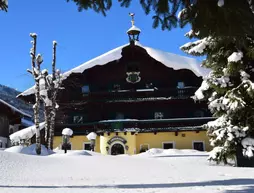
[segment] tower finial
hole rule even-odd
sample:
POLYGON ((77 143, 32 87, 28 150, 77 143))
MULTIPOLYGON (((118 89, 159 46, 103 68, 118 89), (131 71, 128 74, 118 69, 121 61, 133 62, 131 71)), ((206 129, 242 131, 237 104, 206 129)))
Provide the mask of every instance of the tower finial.
POLYGON ((132 20, 131 21, 133 27, 134 25, 134 21, 135 23, 134 19, 135 13, 129 13, 130 17, 131 15, 132 20))
POLYGON ((134 25, 134 21, 135 23, 134 18, 135 14, 133 13, 129 13, 129 16, 131 16, 132 20, 131 19, 132 26, 127 32, 127 33, 129 37, 130 42, 133 46, 135 42, 135 41, 139 41, 139 35, 141 31, 141 30, 134 25))

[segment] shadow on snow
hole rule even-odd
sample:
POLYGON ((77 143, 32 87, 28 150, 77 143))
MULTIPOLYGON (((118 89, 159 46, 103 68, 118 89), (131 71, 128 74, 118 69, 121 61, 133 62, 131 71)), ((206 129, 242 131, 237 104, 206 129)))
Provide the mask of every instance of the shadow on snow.
MULTIPOLYGON (((0 188, 39 188, 37 189, 43 188, 47 189, 48 188, 67 188, 82 189, 91 188, 102 189, 106 188, 109 189, 113 188, 126 189, 139 189, 160 188, 179 188, 183 187, 208 186, 220 186, 241 185, 253 185, 254 183, 254 179, 230 179, 228 180, 217 180, 213 181, 197 182, 170 183, 152 184, 126 184, 106 185, 80 185, 64 186, 66 185, 60 186, 25 186, 5 185, 0 185, 0 188)), ((254 186, 248 186, 247 189, 239 190, 229 190, 224 193, 247 193, 254 192, 254 186)))

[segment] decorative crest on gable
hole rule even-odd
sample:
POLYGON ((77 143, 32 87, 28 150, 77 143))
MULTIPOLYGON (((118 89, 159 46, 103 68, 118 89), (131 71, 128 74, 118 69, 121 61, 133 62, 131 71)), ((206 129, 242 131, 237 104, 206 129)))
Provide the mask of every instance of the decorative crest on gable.
POLYGON ((140 72, 126 72, 127 76, 126 81, 133 84, 140 82, 141 78, 139 75, 140 75, 140 72))

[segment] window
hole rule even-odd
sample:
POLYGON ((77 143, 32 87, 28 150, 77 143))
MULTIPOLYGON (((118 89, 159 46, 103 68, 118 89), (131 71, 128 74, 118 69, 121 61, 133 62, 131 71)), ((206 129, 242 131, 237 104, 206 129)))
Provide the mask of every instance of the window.
POLYGON ((89 150, 90 152, 91 148, 90 143, 89 142, 85 142, 84 145, 83 149, 85 150, 89 150))
MULTIPOLYGON (((72 148, 72 146, 70 142, 69 144, 67 144, 66 148, 67 150, 71 150, 72 148)), ((64 149, 64 145, 62 143, 61 148, 63 151, 64 149)))
POLYGON ((153 83, 146 83, 145 85, 146 89, 153 88, 153 83))
POLYGON ((73 123, 78 124, 82 124, 83 122, 83 116, 73 116, 73 123))
POLYGON ((174 149, 174 145, 175 147, 174 142, 164 142, 162 143, 163 149, 174 149))
POLYGON ((113 89, 118 91, 118 90, 122 89, 121 88, 119 84, 114 84, 113 87, 113 89))
POLYGON ((148 150, 149 150, 149 144, 141 144, 140 147, 140 153, 145 152, 148 150))
POLYGON ((82 93, 86 94, 90 92, 90 90, 89 85, 84 85, 82 88, 82 93))
POLYGON ((13 128, 11 128, 10 127, 9 132, 10 135, 14 133, 13 128))
POLYGON ((205 150, 204 143, 203 141, 197 141, 193 142, 193 149, 200 151, 204 151, 205 150))
POLYGON ((180 81, 177 83, 177 88, 180 89, 181 89, 185 87, 184 82, 180 81))
POLYGON ((164 114, 161 112, 155 112, 154 114, 154 118, 157 119, 163 119, 164 118, 164 114))
POLYGON ((116 119, 124 119, 124 114, 119 112, 117 112, 116 115, 116 119))
POLYGON ((204 112, 202 110, 198 110, 194 112, 194 117, 204 117, 204 112))

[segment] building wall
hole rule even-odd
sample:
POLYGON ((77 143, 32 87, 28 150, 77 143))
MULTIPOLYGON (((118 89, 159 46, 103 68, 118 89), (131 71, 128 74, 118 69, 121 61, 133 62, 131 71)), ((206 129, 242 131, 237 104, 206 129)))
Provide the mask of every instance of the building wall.
POLYGON ((0 136, 3 137, 8 137, 9 131, 9 119, 7 115, 1 114, 0 115, 0 136))
MULTIPOLYGON (((89 140, 85 137, 87 136, 74 136, 70 138, 70 141, 72 150, 83 150, 84 148, 84 143, 89 143, 89 140)), ((53 147, 54 149, 58 147, 59 148, 61 149, 62 141, 62 136, 55 136, 54 138, 54 142, 53 147)), ((96 152, 100 152, 100 139, 97 135, 95 149, 96 152)))
POLYGON ((111 148, 114 143, 113 143, 109 145, 108 142, 108 141, 114 137, 120 137, 126 140, 127 142, 125 144, 119 141, 116 142, 119 143, 125 147, 125 154, 134 154, 135 151, 136 153, 136 135, 132 135, 130 132, 126 132, 126 134, 122 133, 118 133, 118 135, 115 134, 117 133, 110 133, 110 135, 106 134, 103 135, 105 136, 100 136, 100 152, 103 154, 109 154, 108 152, 111 152, 111 148), (107 152, 107 147, 108 147, 108 151, 107 152))
MULTIPOLYGON (((193 141, 204 142, 205 146, 204 145, 205 151, 210 151, 211 149, 208 138, 206 135, 206 131, 201 131, 197 133, 196 131, 187 131, 185 132, 178 132, 176 137, 176 132, 159 132, 155 134, 153 133, 144 133, 132 134, 129 132, 125 133, 118 133, 118 135, 115 133, 110 133, 109 136, 106 132, 103 136, 97 136, 96 142, 95 151, 104 154, 110 154, 113 143, 109 145, 108 141, 114 137, 119 137, 124 139, 128 142, 125 144, 119 141, 117 141, 125 147, 125 153, 130 155, 135 154, 140 152, 141 145, 148 145, 149 149, 154 148, 163 148, 163 142, 174 142, 174 148, 179 149, 193 149, 193 141)), ((84 136, 73 136, 70 140, 72 146, 72 150, 84 150, 84 142, 89 143, 89 140, 84 136)), ((55 136, 54 141, 54 148, 59 147, 60 149, 62 142, 62 136, 55 136)))
POLYGON ((179 149, 193 149, 192 145, 194 140, 195 141, 203 141, 205 145, 205 151, 210 151, 211 149, 208 138, 206 135, 206 131, 201 131, 197 134, 196 131, 187 131, 185 132, 178 132, 178 133, 177 137, 175 132, 159 132, 155 134, 153 133, 139 133, 137 136, 137 140, 136 144, 137 152, 138 154, 140 152, 140 148, 142 144, 149 144, 149 148, 163 148, 162 143, 165 142, 173 142, 175 146, 174 148, 179 149))
POLYGON ((0 135, 0 148, 7 148, 9 144, 8 143, 8 138, 2 137, 0 135))

